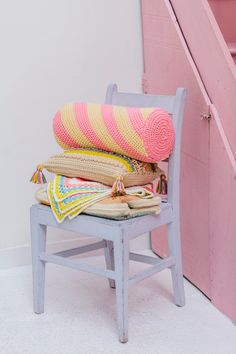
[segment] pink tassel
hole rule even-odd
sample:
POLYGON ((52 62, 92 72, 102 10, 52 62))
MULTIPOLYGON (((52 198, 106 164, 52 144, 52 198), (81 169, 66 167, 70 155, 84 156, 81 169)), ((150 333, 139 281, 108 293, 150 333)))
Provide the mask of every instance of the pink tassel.
POLYGON ((125 189, 123 181, 123 177, 121 176, 119 176, 115 179, 117 180, 113 183, 112 190, 112 196, 116 196, 125 195, 125 189))
POLYGON ((168 188, 166 176, 163 174, 161 174, 159 180, 157 187, 157 192, 158 194, 167 195, 168 188))

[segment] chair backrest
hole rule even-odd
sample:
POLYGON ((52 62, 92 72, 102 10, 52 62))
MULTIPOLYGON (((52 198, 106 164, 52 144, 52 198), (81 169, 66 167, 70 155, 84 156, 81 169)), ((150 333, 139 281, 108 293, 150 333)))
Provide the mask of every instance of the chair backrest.
POLYGON ((173 205, 174 213, 178 218, 179 214, 179 207, 180 165, 181 139, 183 116, 184 106, 186 94, 186 89, 182 88, 177 88, 175 96, 140 94, 118 92, 117 85, 112 83, 108 86, 105 101, 105 103, 121 106, 140 107, 158 107, 167 111, 171 116, 173 120, 175 131, 175 143, 173 151, 168 161, 168 202, 173 205))

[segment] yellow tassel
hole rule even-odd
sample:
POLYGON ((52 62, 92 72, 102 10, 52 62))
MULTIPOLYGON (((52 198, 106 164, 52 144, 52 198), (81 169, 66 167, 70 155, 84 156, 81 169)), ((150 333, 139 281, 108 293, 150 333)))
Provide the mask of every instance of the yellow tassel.
POLYGON ((43 184, 47 183, 46 178, 44 175, 42 169, 43 171, 44 166, 43 165, 39 165, 38 164, 37 169, 33 175, 32 176, 30 180, 32 183, 37 184, 43 184))
POLYGON ((166 195, 168 190, 167 181, 165 174, 161 174, 159 180, 157 187, 157 193, 159 194, 166 195))
POLYGON ((118 196, 125 195, 125 189, 123 181, 123 177, 121 176, 119 176, 115 179, 117 180, 113 183, 112 190, 112 196, 118 196))

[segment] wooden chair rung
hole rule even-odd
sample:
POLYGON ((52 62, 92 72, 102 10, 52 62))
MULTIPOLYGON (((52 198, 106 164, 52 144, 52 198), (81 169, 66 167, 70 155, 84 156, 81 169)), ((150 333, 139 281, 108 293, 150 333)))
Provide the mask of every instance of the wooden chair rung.
POLYGON ((158 263, 162 261, 162 259, 161 258, 157 256, 155 257, 143 255, 131 252, 129 254, 129 259, 133 261, 149 264, 151 264, 153 265, 158 263))
POLYGON ((104 270, 89 264, 78 261, 70 260, 66 258, 54 255, 54 254, 41 253, 39 257, 41 261, 55 264, 67 267, 86 272, 91 273, 105 277, 112 279, 115 279, 115 272, 111 270, 104 270))
POLYGON ((105 244, 105 241, 104 240, 97 242, 82 246, 71 249, 66 250, 55 253, 53 255, 64 257, 70 257, 81 254, 93 251, 99 249, 104 248, 105 244))
POLYGON ((146 270, 136 274, 130 278, 129 279, 129 285, 132 285, 149 277, 167 268, 169 268, 175 264, 175 258, 173 257, 169 257, 159 262, 155 265, 146 270))

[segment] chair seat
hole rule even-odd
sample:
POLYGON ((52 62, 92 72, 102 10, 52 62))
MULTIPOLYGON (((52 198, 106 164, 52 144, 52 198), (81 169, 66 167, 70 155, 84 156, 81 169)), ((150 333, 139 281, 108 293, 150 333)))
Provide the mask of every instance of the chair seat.
POLYGON ((82 214, 71 220, 65 220, 62 224, 58 223, 53 214, 50 207, 40 204, 36 204, 32 206, 32 210, 37 215, 37 219, 40 224, 85 234, 89 236, 101 236, 108 240, 112 240, 114 238, 110 235, 117 229, 124 231, 128 238, 131 239, 137 237, 137 236, 154 229, 164 224, 170 223, 173 219, 172 205, 162 201, 161 206, 162 212, 158 215, 147 215, 120 221, 82 214))

